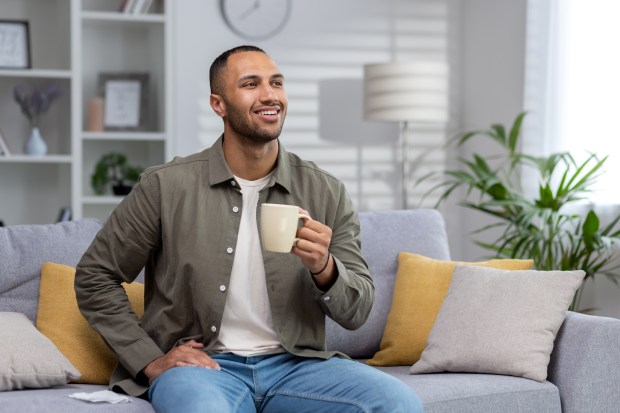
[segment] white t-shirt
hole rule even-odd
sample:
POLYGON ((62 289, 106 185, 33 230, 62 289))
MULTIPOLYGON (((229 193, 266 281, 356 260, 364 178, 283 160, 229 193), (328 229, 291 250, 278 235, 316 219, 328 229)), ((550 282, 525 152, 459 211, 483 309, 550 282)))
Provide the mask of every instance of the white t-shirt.
POLYGON ((277 353, 284 351, 275 331, 267 292, 265 272, 256 219, 256 214, 259 192, 269 181, 271 174, 254 182, 235 177, 240 185, 243 199, 241 219, 231 276, 218 340, 214 347, 214 351, 231 352, 243 356, 277 353))

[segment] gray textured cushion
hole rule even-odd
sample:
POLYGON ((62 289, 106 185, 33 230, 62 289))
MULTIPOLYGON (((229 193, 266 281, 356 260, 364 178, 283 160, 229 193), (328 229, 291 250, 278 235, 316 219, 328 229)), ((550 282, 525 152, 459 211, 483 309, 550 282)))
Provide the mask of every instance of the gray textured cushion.
POLYGON ((554 383, 560 390, 563 413, 600 412, 620 413, 620 320, 614 318, 591 316, 572 312, 568 312, 561 328, 557 335, 548 370, 548 380, 554 383))
POLYGON ((155 413, 151 404, 142 399, 132 397, 132 403, 115 404, 97 403, 96 404, 74 399, 68 397, 69 394, 84 392, 90 393, 106 389, 107 386, 99 385, 69 384, 64 386, 48 389, 40 389, 0 392, 0 412, 25 412, 48 413, 82 413, 86 412, 109 413, 155 413))
POLYGON ((2 333, 0 337, 0 391, 28 388, 42 388, 65 384, 69 381, 81 377, 79 372, 54 345, 51 341, 37 330, 32 323, 24 314, 12 312, 0 312, 0 326, 2 326, 2 333))
POLYGON ((326 340, 328 349, 341 351, 354 358, 371 358, 378 350, 392 299, 394 281, 398 265, 398 254, 403 251, 424 255, 432 258, 450 260, 448 243, 443 218, 436 209, 418 209, 416 210, 372 212, 359 213, 361 225, 362 252, 369 265, 370 272, 375 286, 375 302, 367 322, 359 330, 349 331, 341 327, 328 318, 326 325, 326 340))
POLYGON ((37 308, 40 273, 41 264, 46 261, 75 266, 101 226, 98 221, 90 219, 45 225, 23 225, 4 227, 0 227, 0 261, 2 265, 0 269, 0 311, 20 312, 26 314, 31 321, 35 321, 37 308))
POLYGON ((513 375, 543 382, 546 378, 549 361, 556 335, 564 319, 568 306, 586 274, 582 271, 546 271, 524 270, 512 271, 473 266, 467 267, 455 267, 449 289, 429 336, 427 345, 422 354, 420 360, 411 367, 411 373, 454 372, 474 372, 513 375))
POLYGON ((478 413, 482 412, 521 413, 525 412, 548 413, 562 413, 558 388, 550 382, 538 382, 518 377, 483 374, 464 374, 454 373, 415 375, 409 375, 409 366, 398 366, 396 367, 379 367, 379 369, 399 379, 404 382, 417 393, 423 402, 425 413, 478 413))

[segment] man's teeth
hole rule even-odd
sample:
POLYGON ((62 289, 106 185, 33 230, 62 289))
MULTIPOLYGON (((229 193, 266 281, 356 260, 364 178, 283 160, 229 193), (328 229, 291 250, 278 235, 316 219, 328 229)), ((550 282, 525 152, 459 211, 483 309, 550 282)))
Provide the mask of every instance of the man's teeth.
POLYGON ((265 111, 260 111, 259 114, 262 115, 276 115, 277 113, 277 111, 273 110, 269 110, 265 111))

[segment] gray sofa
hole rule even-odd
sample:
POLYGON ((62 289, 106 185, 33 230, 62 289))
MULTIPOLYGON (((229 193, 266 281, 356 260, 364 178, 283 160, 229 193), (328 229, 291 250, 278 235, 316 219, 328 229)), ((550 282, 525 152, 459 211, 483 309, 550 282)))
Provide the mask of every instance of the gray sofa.
MULTIPOLYGON (((557 337, 548 372, 548 380, 542 383, 518 377, 481 374, 441 374, 409 375, 409 366, 385 367, 381 369, 405 382, 419 394, 428 413, 447 412, 620 412, 620 320, 590 316, 569 312, 557 337)), ((361 214, 363 251, 374 278, 376 289, 376 302, 368 322, 359 330, 347 331, 327 320, 327 346, 344 352, 358 359, 370 358, 378 349, 390 305, 399 252, 408 251, 439 259, 450 259, 443 218, 436 210, 420 209, 412 211, 370 212, 361 214)), ((74 266, 100 226, 94 219, 50 225, 37 225, 0 228, 0 311, 22 312, 34 321, 37 309, 39 268, 42 262, 50 261, 74 266)), ((53 388, 0 392, 0 412, 153 412, 148 402, 137 398, 130 404, 93 404, 68 398, 67 394, 100 390, 106 386, 70 384, 53 388)))

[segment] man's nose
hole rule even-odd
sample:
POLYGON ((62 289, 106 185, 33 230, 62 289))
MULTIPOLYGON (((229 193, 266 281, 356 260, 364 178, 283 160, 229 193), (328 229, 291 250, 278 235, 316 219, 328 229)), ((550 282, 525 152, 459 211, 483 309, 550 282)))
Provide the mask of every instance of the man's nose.
POLYGON ((261 89, 260 99, 264 102, 276 102, 279 100, 277 95, 274 89, 270 84, 265 84, 261 89))

